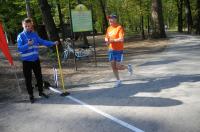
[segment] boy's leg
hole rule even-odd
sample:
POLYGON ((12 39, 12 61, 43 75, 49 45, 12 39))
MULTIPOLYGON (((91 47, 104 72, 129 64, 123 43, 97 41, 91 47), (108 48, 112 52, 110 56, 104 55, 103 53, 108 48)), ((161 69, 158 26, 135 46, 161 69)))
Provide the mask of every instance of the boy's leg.
POLYGON ((29 62, 23 61, 23 72, 25 80, 25 82, 28 93, 29 94, 31 103, 34 103, 33 89, 32 84, 32 64, 31 63, 33 62, 29 62))
POLYGON ((43 93, 43 82, 41 68, 40 64, 40 60, 37 60, 34 64, 33 69, 37 82, 38 89, 39 93, 39 96, 44 96, 42 97, 48 98, 48 96, 47 95, 43 93))
POLYGON ((34 72, 37 83, 38 89, 39 92, 43 92, 43 83, 41 69, 40 62, 38 59, 35 63, 34 61, 33 72, 34 72))

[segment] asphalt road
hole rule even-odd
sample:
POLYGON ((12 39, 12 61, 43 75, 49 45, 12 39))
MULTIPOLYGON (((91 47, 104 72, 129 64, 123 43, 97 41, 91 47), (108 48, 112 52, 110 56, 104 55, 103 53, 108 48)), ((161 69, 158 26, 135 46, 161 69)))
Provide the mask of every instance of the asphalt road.
POLYGON ((12 103, 1 109, 4 111, 4 115, 1 114, 0 124, 1 132, 74 132, 129 132, 133 131, 138 132, 200 132, 200 101, 199 97, 200 91, 200 36, 179 35, 175 34, 170 39, 170 44, 164 51, 155 53, 133 56, 130 62, 134 67, 134 72, 133 76, 129 76, 126 71, 121 72, 120 74, 124 84, 118 88, 113 88, 114 80, 111 72, 106 75, 94 83, 84 85, 84 86, 70 90, 71 95, 63 98, 54 93, 48 100, 42 99, 38 99, 36 103, 32 105, 29 103, 12 103))

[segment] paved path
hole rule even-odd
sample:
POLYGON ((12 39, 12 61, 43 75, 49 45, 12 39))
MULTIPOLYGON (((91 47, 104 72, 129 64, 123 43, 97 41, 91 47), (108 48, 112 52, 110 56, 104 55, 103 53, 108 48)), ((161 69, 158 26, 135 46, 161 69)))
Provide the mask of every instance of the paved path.
POLYGON ((138 132, 142 131, 149 132, 200 132, 200 102, 199 98, 200 88, 200 37, 196 36, 182 35, 175 35, 170 38, 170 45, 162 52, 133 56, 131 59, 131 63, 135 65, 134 75, 130 77, 125 71, 120 74, 123 79, 123 85, 119 88, 112 88, 113 82, 113 76, 108 74, 103 77, 95 83, 87 84, 82 87, 71 89, 71 96, 64 98, 58 96, 55 92, 49 100, 38 99, 37 103, 32 105, 28 103, 20 103, 10 104, 3 108, 1 108, 6 114, 0 116, 0 124, 1 132, 42 132, 46 131, 51 132, 129 132, 134 131, 138 132))

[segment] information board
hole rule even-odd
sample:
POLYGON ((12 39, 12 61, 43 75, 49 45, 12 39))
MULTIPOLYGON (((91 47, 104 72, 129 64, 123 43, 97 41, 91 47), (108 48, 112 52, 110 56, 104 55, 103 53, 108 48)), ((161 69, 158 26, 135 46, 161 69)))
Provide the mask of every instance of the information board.
POLYGON ((86 8, 83 4, 79 4, 74 10, 71 10, 72 22, 73 32, 80 32, 89 31, 93 31, 92 19, 92 15, 91 11, 86 8))

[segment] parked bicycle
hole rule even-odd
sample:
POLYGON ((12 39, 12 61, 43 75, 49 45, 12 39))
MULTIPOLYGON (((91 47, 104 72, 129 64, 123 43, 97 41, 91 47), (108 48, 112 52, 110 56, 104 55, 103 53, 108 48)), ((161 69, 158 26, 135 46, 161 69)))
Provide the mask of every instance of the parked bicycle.
POLYGON ((88 57, 89 56, 93 55, 94 49, 92 46, 88 46, 90 47, 86 49, 80 48, 73 49, 72 46, 73 48, 72 44, 72 40, 69 38, 63 41, 63 50, 64 48, 63 57, 63 61, 67 60, 72 53, 73 56, 74 54, 76 58, 88 57))

